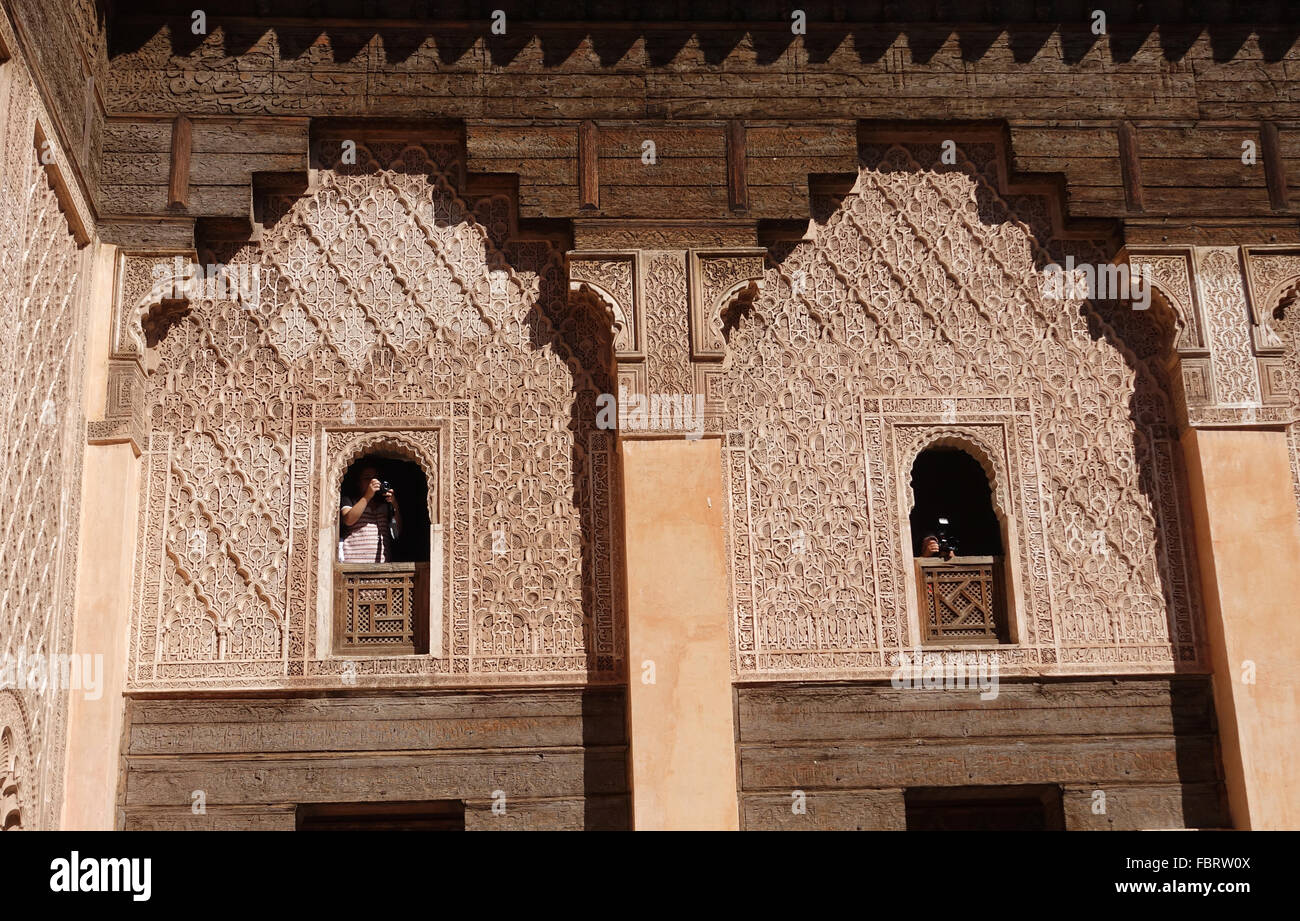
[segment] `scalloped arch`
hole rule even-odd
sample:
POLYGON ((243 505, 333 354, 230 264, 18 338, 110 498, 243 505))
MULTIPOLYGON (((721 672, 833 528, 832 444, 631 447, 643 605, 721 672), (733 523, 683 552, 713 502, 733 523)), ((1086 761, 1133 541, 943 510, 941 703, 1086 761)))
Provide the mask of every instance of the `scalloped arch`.
POLYGON ((975 433, 967 429, 955 428, 946 428, 941 431, 930 432, 908 449, 905 468, 907 476, 905 489, 909 508, 915 508, 915 496, 913 490, 911 473, 920 454, 935 448, 951 448, 963 451, 975 460, 984 472, 990 488, 993 508, 1003 527, 1007 519, 1007 512, 1004 504, 1005 498, 1010 496, 1010 483, 1002 466, 995 458, 996 452, 975 433))
POLYGON ((429 521, 433 524, 439 523, 437 506, 438 458, 430 456, 422 445, 398 432, 376 432, 362 434, 351 440, 330 464, 328 478, 330 490, 329 495, 337 496, 342 490, 344 473, 358 460, 367 455, 372 455, 411 462, 420 467, 426 478, 426 503, 428 507, 429 521))

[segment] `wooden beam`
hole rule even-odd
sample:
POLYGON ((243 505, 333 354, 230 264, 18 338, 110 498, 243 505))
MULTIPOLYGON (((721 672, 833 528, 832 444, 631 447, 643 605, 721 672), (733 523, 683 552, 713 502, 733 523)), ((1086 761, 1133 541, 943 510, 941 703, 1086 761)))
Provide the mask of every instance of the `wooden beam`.
POLYGON ((748 210, 749 204, 746 164, 746 133, 744 125, 739 119, 731 119, 727 125, 726 141, 727 157, 727 173, 729 206, 732 211, 748 210))
POLYGON ((599 168, 598 164, 599 130, 593 120, 586 120, 579 125, 578 136, 579 176, 579 204, 581 209, 599 209, 599 168))
POLYGON ((1286 175, 1280 148, 1278 128, 1274 122, 1266 121, 1261 124, 1261 149, 1271 208, 1275 210, 1287 210, 1290 206, 1286 175))
POLYGON ((1140 212, 1144 210, 1140 159, 1138 151, 1136 130, 1130 121, 1124 120, 1118 126, 1119 149, 1124 190, 1128 210, 1140 212))
POLYGON ((168 200, 169 207, 184 208, 188 206, 189 196, 190 167, 192 140, 192 127, 189 118, 183 115, 176 117, 173 123, 170 153, 170 166, 168 200))

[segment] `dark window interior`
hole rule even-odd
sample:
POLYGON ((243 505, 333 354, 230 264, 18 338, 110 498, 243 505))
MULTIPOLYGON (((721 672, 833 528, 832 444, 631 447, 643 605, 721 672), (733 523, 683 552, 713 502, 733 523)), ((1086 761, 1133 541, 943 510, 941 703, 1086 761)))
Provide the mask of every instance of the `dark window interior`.
POLYGON ((296 813, 296 829, 302 831, 461 831, 465 829, 464 802, 445 800, 439 801, 384 803, 339 803, 300 805, 296 813))
POLYGON ((368 454, 355 462, 345 472, 342 488, 342 497, 357 499, 356 479, 361 470, 371 464, 379 470, 379 477, 392 483, 403 518, 402 536, 395 542, 393 562, 429 562, 429 522, 427 495, 428 486, 424 472, 418 464, 410 461, 368 454))
POLYGON ((909 831, 1038 831, 1064 829, 1064 816, 1060 787, 1052 785, 1018 786, 914 788, 905 792, 906 825, 909 831))
POLYGON ((947 533, 958 540, 957 553, 961 556, 1002 556, 1000 527, 993 505, 991 491, 987 476, 978 461, 965 451, 953 448, 934 448, 921 452, 914 463, 911 482, 915 503, 910 515, 914 557, 919 555, 923 538, 940 530, 939 518, 948 518, 947 533))

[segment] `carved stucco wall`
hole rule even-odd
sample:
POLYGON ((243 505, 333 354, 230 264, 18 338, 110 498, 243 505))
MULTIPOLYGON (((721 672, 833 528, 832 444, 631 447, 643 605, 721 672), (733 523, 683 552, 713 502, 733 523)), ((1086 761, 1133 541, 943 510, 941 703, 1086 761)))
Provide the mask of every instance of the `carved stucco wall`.
MULTIPOLYGON (((68 694, 45 681, 32 689, 30 667, 17 674, 20 655, 28 667, 34 657, 46 664, 71 651, 84 436, 83 381, 86 277, 89 249, 78 244, 66 216, 81 204, 59 200, 51 174, 69 175, 62 149, 41 142, 54 135, 24 61, 17 56, 0 64, 0 206, 5 216, 0 226, 0 334, 6 344, 0 391, 0 449, 9 500, 0 517, 0 661, 10 666, 5 678, 18 686, 0 690, 0 733, 8 738, 10 764, 0 765, 8 808, 17 808, 23 828, 53 828, 58 826, 63 781, 68 694)), ((3 47, 17 47, 7 24, 0 19, 3 47)))
MULTIPOLYGON (((346 460, 386 434, 406 432, 412 456, 437 459, 438 470, 429 470, 431 519, 444 527, 442 646, 426 656, 366 658, 355 663, 359 683, 485 683, 616 679, 621 672, 611 436, 594 428, 596 394, 610 391, 611 334, 602 312, 569 311, 562 249, 549 238, 507 237, 512 221, 508 199, 496 195, 468 202, 458 197, 459 145, 432 139, 422 144, 372 142, 359 148, 357 166, 338 163, 340 145, 323 144, 318 186, 302 197, 269 199, 261 242, 219 248, 206 261, 259 266, 261 292, 256 302, 200 297, 147 356, 147 484, 142 504, 130 673, 132 687, 333 685, 344 679, 344 664, 317 643, 318 560, 337 517, 336 485, 346 460)), ((133 350, 131 305, 147 304, 159 255, 124 260, 118 349, 133 350)))
POLYGON ((984 461, 1009 528, 1020 592, 1020 643, 998 649, 1004 669, 1045 672, 1148 671, 1203 668, 1201 613, 1175 418, 1162 368, 1175 332, 1170 317, 1123 306, 1046 297, 1043 266, 1072 254, 1080 264, 1109 261, 1100 245, 1056 236, 1045 197, 998 194, 992 145, 968 145, 958 166, 940 166, 938 145, 865 147, 858 183, 842 203, 828 202, 813 234, 774 251, 761 294, 730 339, 721 387, 729 406, 726 448, 731 501, 737 670, 742 674, 887 674, 918 637, 907 605, 910 550, 904 543, 911 464, 918 452, 938 439, 966 445, 984 461))
MULTIPOLYGON (((206 258, 262 269, 257 303, 202 298, 147 356, 147 493, 142 507, 131 679, 135 687, 333 684, 345 666, 317 647, 320 537, 345 460, 385 433, 411 432, 411 455, 437 456, 430 519, 446 525, 442 648, 425 657, 362 660, 360 675, 380 683, 485 683, 612 678, 621 673, 611 434, 595 430, 594 396, 612 390, 608 355, 617 351, 619 380, 646 394, 705 393, 709 436, 725 438, 737 673, 745 675, 885 676, 917 638, 906 539, 910 467, 917 453, 937 441, 967 447, 986 467, 1008 538, 1017 642, 998 650, 1008 673, 1204 670, 1200 603, 1173 397, 1173 348, 1212 345, 1191 371, 1253 365, 1261 349, 1240 314, 1248 296, 1234 251, 1209 248, 1187 254, 1183 295, 1139 313, 1122 304, 1048 297, 1044 265, 1109 261, 1109 243, 1065 233, 1047 195, 1007 189, 995 143, 968 143, 957 167, 939 166, 937 145, 867 146, 857 186, 844 197, 818 199, 816 221, 802 240, 773 245, 767 265, 745 244, 634 249, 635 239, 601 241, 601 251, 570 253, 567 274, 557 241, 511 235, 511 205, 504 196, 458 199, 459 149, 453 141, 412 146, 370 143, 357 166, 325 169, 311 194, 268 201, 265 236, 206 258), (1246 330, 1229 343, 1217 329, 1246 330)), ((142 350, 137 328, 160 254, 124 260, 118 357, 142 350)), ((1252 374, 1226 377, 1197 412, 1255 413, 1262 386, 1252 374)))

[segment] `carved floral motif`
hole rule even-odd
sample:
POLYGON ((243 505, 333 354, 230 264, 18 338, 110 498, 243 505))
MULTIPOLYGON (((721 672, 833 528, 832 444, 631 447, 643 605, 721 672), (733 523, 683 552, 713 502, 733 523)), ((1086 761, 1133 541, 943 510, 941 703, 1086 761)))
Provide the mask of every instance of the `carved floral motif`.
POLYGON ((1198 251, 1197 279, 1212 346, 1211 359, 1218 397, 1221 403, 1232 405, 1260 404, 1260 396, 1258 376, 1250 339, 1249 315, 1243 278, 1235 250, 1228 248, 1206 248, 1198 251))

